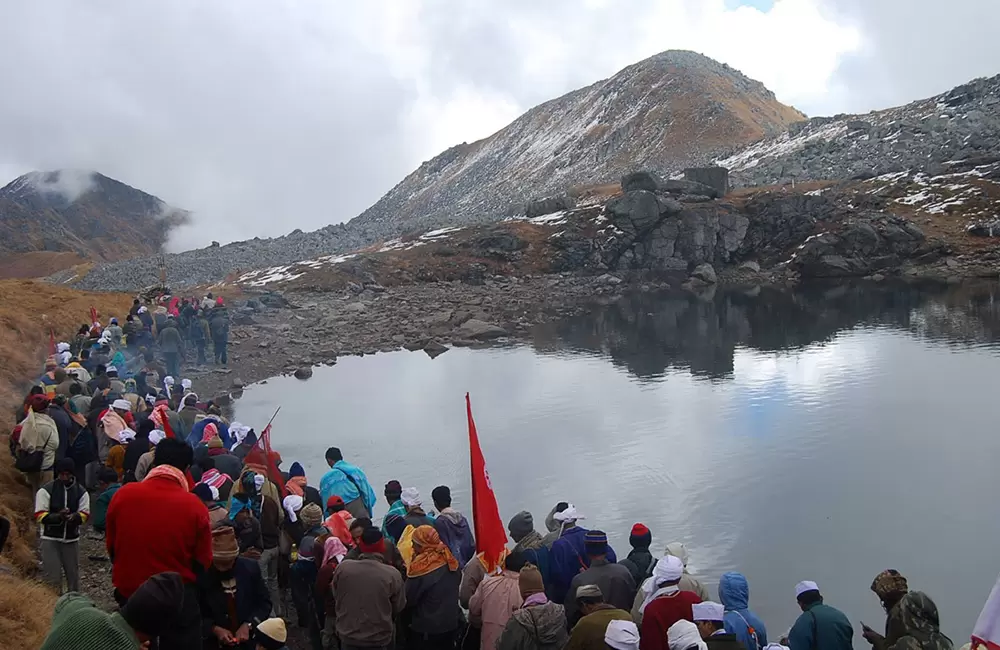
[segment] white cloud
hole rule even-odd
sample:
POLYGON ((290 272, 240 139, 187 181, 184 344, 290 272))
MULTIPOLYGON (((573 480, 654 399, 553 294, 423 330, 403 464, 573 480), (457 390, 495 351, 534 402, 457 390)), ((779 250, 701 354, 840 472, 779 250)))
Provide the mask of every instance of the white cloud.
POLYGON ((451 145, 487 136, 533 105, 611 75, 623 67, 664 49, 687 48, 715 57, 766 83, 784 101, 812 114, 901 102, 963 82, 996 66, 999 42, 984 32, 999 19, 997 2, 976 0, 944 6, 931 2, 836 0, 778 0, 767 13, 746 6, 728 10, 725 0, 505 0, 374 0, 363 3, 252 0, 92 3, 53 1, 0 3, 0 143, 0 171, 9 176, 37 169, 79 168, 99 171, 195 212, 195 226, 183 230, 176 244, 186 246, 314 228, 354 217, 420 163, 451 145))

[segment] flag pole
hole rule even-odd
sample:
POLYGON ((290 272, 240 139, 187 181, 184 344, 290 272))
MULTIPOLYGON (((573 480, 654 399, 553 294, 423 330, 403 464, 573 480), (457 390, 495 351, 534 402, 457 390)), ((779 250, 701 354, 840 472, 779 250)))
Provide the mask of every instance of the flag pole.
POLYGON ((270 427, 277 415, 281 408, 281 404, 279 406, 274 413, 268 422, 264 429, 265 430, 269 427, 270 427))

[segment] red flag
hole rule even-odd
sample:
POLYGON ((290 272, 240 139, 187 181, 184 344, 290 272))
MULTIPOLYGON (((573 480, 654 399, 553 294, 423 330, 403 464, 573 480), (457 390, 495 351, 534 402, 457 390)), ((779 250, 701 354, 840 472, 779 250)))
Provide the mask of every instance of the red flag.
POLYGON ((258 438, 257 444, 252 448, 245 458, 244 463, 260 473, 264 473, 273 482, 277 485, 281 493, 284 494, 285 482, 276 462, 280 456, 271 450, 270 439, 271 426, 269 423, 258 438))
POLYGON ((49 352, 48 356, 55 356, 57 349, 57 347, 54 334, 54 330, 50 328, 50 337, 49 352))
POLYGON ((92 306, 90 309, 90 313, 91 321, 92 325, 98 322, 98 313, 95 307, 92 306))
POLYGON ((484 457, 479 442, 478 435, 472 412, 469 394, 466 394, 469 435, 472 483, 473 516, 477 548, 488 573, 494 573, 506 550, 507 537, 505 528, 500 516, 496 498, 492 488, 484 457))

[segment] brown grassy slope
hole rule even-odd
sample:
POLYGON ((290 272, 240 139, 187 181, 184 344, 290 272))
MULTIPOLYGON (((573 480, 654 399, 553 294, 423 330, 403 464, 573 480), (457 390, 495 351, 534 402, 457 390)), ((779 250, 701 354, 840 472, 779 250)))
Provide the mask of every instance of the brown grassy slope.
POLYGON ((131 303, 131 297, 123 294, 89 294, 34 281, 2 280, 0 284, 0 349, 5 354, 0 368, 0 427, 4 448, 0 453, 0 514, 12 522, 12 532, 0 561, 14 572, 12 576, 0 576, 0 645, 11 649, 39 647, 49 627, 55 596, 50 590, 31 581, 29 577, 36 565, 34 546, 34 529, 31 522, 32 501, 28 489, 15 469, 6 450, 7 435, 14 424, 14 408, 22 399, 32 380, 40 373, 49 342, 49 328, 53 328, 57 340, 69 340, 79 326, 87 321, 90 306, 96 307, 103 322, 111 315, 124 316, 131 303))
POLYGON ((35 251, 26 253, 15 253, 4 255, 0 262, 0 279, 29 278, 37 278, 46 277, 55 273, 87 262, 86 258, 74 252, 35 251))

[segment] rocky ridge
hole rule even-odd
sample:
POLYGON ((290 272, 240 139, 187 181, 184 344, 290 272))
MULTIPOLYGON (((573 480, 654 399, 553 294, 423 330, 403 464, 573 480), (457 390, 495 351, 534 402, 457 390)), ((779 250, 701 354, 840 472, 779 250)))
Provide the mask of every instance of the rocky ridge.
POLYGON ((734 184, 747 187, 817 180, 838 180, 869 177, 898 172, 924 172, 931 176, 945 174, 949 161, 960 161, 1000 155, 1000 76, 972 81, 939 95, 902 106, 861 115, 839 115, 832 117, 817 117, 791 125, 785 132, 768 138, 715 162, 732 170, 734 184))

